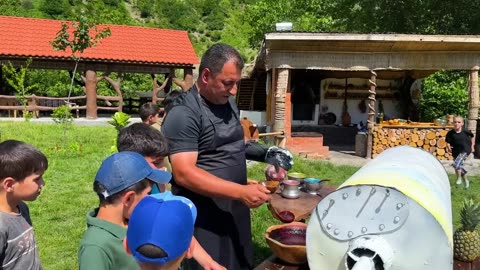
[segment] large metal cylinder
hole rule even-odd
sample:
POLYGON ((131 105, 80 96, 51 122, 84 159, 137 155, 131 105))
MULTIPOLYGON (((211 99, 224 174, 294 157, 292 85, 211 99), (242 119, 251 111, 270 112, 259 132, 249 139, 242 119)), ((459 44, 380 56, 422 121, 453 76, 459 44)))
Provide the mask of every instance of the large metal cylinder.
POLYGON ((428 152, 408 146, 401 146, 386 150, 355 173, 335 191, 326 196, 314 209, 307 228, 307 255, 310 269, 436 269, 453 269, 453 241, 450 186, 446 172, 441 163, 428 152))

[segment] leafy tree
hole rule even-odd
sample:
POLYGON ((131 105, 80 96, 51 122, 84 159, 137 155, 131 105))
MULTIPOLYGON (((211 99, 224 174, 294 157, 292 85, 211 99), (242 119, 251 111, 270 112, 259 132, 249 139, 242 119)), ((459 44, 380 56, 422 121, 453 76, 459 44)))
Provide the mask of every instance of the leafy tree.
POLYGON ((63 126, 63 144, 65 147, 66 141, 66 132, 68 128, 69 128, 73 121, 73 116, 71 112, 71 108, 67 105, 63 105, 54 109, 52 114, 51 116, 54 122, 63 126))
POLYGON ((74 78, 80 59, 81 54, 87 49, 96 46, 103 38, 108 37, 111 33, 109 28, 105 28, 101 30, 98 29, 95 23, 91 22, 83 14, 79 16, 78 22, 72 23, 73 33, 73 37, 68 33, 69 25, 63 21, 61 28, 57 33, 56 38, 51 43, 51 44, 55 50, 60 50, 64 51, 70 49, 72 54, 71 55, 75 62, 75 66, 71 80, 70 88, 68 98, 70 97, 74 82, 74 78))
POLYGON ((293 23, 293 31, 327 31, 332 30, 333 22, 331 16, 326 12, 330 2, 323 0, 299 0, 295 1, 285 0, 259 0, 254 4, 247 6, 245 13, 245 19, 252 27, 252 31, 249 37, 250 46, 255 47, 259 46, 264 37, 265 33, 275 32, 275 23, 287 21, 293 23))
POLYGON ((61 0, 53 1, 49 0, 45 0, 41 2, 40 6, 40 10, 46 14, 49 18, 60 19, 64 19, 68 17, 69 11, 71 7, 67 0, 61 0))
POLYGON ((8 64, 1 67, 6 76, 5 77, 6 81, 16 92, 16 96, 19 103, 24 107, 23 112, 23 117, 28 121, 32 117, 32 113, 27 110, 28 102, 28 97, 33 89, 38 87, 38 84, 34 84, 26 85, 26 80, 28 69, 32 62, 30 57, 25 64, 20 66, 21 67, 17 70, 10 61, 8 64))
POLYGON ((421 100, 420 101, 420 113, 422 121, 431 121, 437 118, 450 114, 465 116, 467 112, 468 101, 467 82, 467 77, 465 71, 458 71, 454 72, 450 71, 440 71, 426 78, 423 83, 421 100))
POLYGON ((3 0, 1 1, 0 2, 0 14, 4 15, 13 16, 20 16, 21 14, 21 2, 17 0, 3 0))

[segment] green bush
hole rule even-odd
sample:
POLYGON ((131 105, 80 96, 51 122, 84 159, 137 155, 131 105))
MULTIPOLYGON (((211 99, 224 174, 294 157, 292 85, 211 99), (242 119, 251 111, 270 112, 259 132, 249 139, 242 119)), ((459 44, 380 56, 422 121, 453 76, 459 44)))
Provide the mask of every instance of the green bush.
POLYGON ((431 121, 437 118, 450 114, 465 116, 467 112, 468 101, 467 82, 467 74, 463 71, 440 71, 426 78, 422 87, 422 95, 420 103, 420 115, 422 121, 431 121))

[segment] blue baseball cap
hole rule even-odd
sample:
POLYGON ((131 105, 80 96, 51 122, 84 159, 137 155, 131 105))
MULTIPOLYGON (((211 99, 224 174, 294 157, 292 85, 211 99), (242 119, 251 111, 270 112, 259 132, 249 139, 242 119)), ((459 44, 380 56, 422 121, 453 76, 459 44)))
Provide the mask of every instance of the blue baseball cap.
POLYGON ((99 183, 105 187, 105 191, 101 194, 106 198, 124 190, 145 179, 148 179, 156 183, 165 184, 171 180, 172 176, 169 172, 164 171, 154 168, 152 168, 141 154, 134 152, 125 151, 113 154, 103 161, 95 177, 95 181, 99 183))
POLYGON ((195 205, 187 198, 179 196, 174 196, 170 191, 165 192, 144 197, 137 205, 134 209, 130 217, 126 236, 129 249, 136 260, 140 262, 160 264, 162 265, 177 258, 185 252, 191 244, 197 212, 195 205), (145 245, 152 245, 163 250, 166 256, 160 257, 153 257, 142 254, 138 249, 145 245))

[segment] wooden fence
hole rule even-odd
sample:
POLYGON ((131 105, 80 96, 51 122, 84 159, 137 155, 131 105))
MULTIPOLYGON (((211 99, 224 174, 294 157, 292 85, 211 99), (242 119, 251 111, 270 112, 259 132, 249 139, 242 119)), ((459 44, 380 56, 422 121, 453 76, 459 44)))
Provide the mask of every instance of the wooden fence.
MULTIPOLYGON (((76 112, 76 116, 78 119, 80 110, 86 110, 86 96, 80 96, 70 97, 69 102, 67 97, 47 97, 32 95, 26 97, 28 105, 24 108, 19 102, 16 96, 0 95, 0 111, 7 111, 9 117, 17 117, 17 112, 26 109, 26 110, 34 113, 35 117, 39 118, 39 111, 52 111, 56 108, 62 105, 68 105, 76 112)), ((97 110, 122 111, 123 105, 123 100, 117 96, 97 96, 97 100, 103 100, 107 106, 97 106, 97 110), (118 102, 117 106, 115 106, 110 102, 118 102)))

